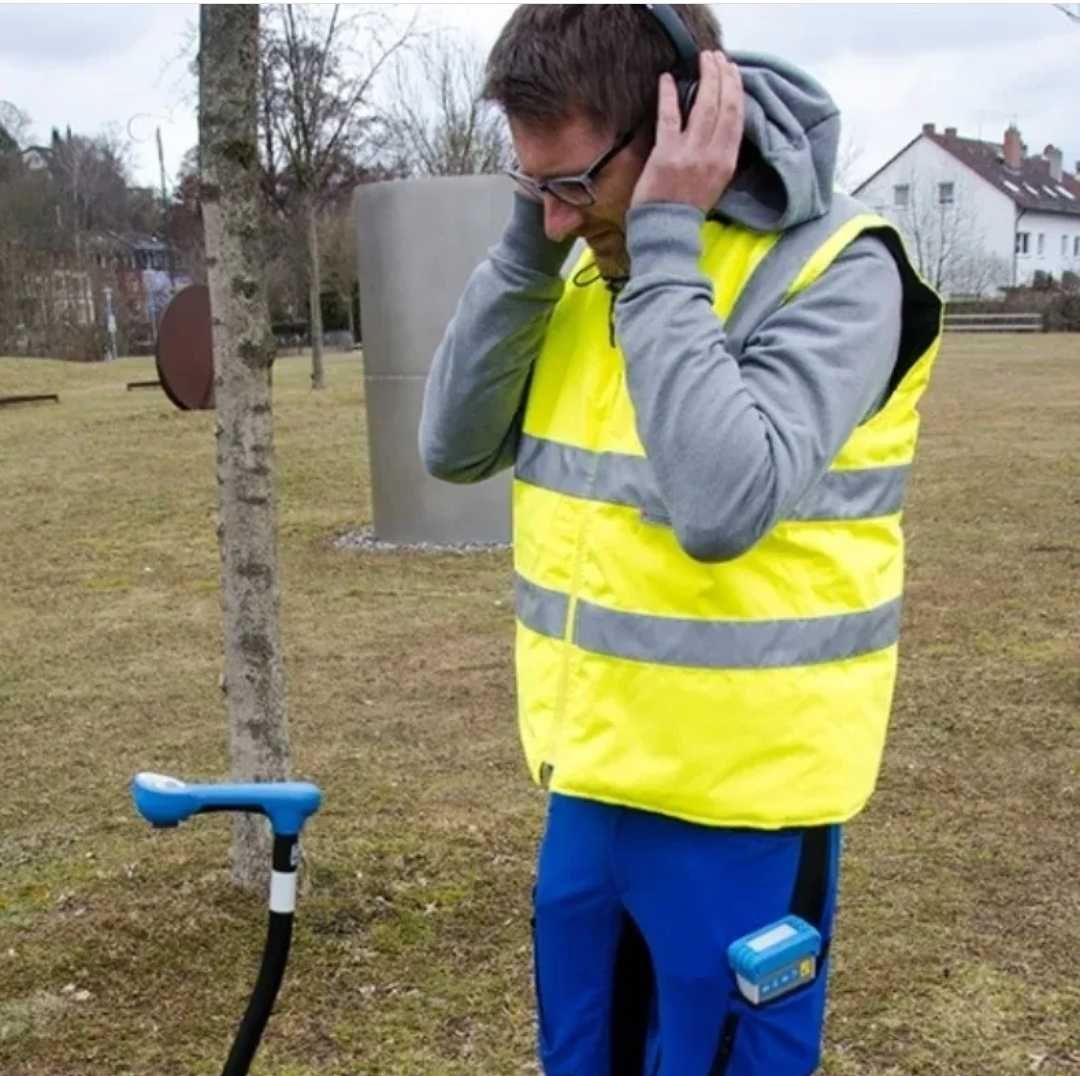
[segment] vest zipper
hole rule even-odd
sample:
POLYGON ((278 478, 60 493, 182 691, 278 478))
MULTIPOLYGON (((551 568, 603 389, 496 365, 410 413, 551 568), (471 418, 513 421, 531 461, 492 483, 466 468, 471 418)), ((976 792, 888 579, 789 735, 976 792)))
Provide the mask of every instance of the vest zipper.
MULTIPOLYGON (((582 568, 585 531, 597 474, 597 457, 593 453, 585 503, 582 510, 582 518, 577 534, 566 622, 563 638, 563 651, 553 717, 547 743, 545 747, 539 773, 540 784, 545 789, 549 788, 555 765, 555 756, 559 732, 565 713, 568 694, 570 658, 582 568)), ((610 347, 615 348, 614 309, 615 301, 625 281, 621 280, 609 285, 608 334, 610 347)), ((574 283, 583 286, 575 277, 574 283)))
POLYGON ((556 761, 555 756, 559 733, 567 705, 569 684, 569 669, 584 556, 585 535, 596 481, 598 460, 595 454, 590 462, 591 471, 588 481, 586 498, 582 508, 582 515, 576 536, 573 567, 563 640, 563 647, 555 705, 548 740, 544 751, 539 776, 542 787, 549 788, 556 761))

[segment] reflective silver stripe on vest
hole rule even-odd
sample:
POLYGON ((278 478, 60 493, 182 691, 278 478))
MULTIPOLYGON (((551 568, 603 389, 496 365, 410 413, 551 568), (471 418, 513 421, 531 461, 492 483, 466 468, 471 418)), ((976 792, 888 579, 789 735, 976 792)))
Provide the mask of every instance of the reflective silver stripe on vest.
MULTIPOLYGON (((647 458, 611 452, 599 453, 523 434, 520 440, 514 476, 527 483, 570 496, 639 508, 649 519, 665 521, 669 518, 647 458)), ((902 507, 910 467, 905 465, 828 472, 784 518, 801 521, 871 518, 898 512, 902 507)))
POLYGON ((515 477, 533 485, 572 496, 637 507, 658 496, 646 458, 610 452, 600 453, 522 434, 515 466, 515 477))
POLYGON ((763 621, 708 621, 615 612, 579 600, 574 638, 581 648, 626 659, 653 663, 706 668, 768 668, 802 666, 840 660, 886 648, 898 641, 901 603, 898 598, 869 611, 812 618, 763 621))
MULTIPOLYGON (((846 659, 886 648, 898 642, 902 603, 899 598, 867 611, 818 617, 755 621, 685 619, 612 611, 580 599, 577 604, 574 643, 583 649, 624 659, 689 667, 745 669, 802 666, 846 659)), ((517 616, 530 630, 555 638, 562 638, 568 606, 567 596, 515 576, 517 616)))
POLYGON ((514 577, 515 609, 517 617, 526 627, 540 634, 560 639, 564 636, 569 601, 565 594, 545 588, 526 580, 516 572, 514 577))
POLYGON ((896 466, 828 471, 802 501, 784 515, 787 519, 804 521, 872 518, 896 513, 902 510, 910 466, 896 466))

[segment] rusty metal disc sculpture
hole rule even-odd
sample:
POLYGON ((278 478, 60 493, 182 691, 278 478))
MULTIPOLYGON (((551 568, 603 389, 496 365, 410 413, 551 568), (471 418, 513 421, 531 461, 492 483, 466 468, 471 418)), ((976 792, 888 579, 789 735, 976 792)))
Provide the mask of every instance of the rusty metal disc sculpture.
POLYGON ((166 308, 160 323, 156 353, 156 365, 163 390, 173 404, 182 410, 205 410, 214 408, 214 380, 210 308, 208 287, 201 285, 191 285, 178 292, 166 308))

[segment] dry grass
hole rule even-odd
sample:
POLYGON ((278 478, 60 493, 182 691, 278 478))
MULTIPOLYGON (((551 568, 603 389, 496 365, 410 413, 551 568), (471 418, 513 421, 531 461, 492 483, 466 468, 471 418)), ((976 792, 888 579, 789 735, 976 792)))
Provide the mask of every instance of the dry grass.
MULTIPOLYGON (((263 902, 233 894, 226 881, 227 821, 213 817, 159 836, 135 819, 125 791, 130 774, 145 767, 210 779, 225 772, 214 513, 212 415, 178 413, 154 390, 124 392, 124 381, 153 375, 147 359, 92 367, 0 359, 0 393, 60 391, 61 403, 0 410, 0 720, 0 1071, 7 1075, 217 1073, 249 988, 263 932, 263 902)), ((849 829, 825 1071, 829 1076, 1080 1074, 1080 882, 1075 845, 1080 826, 1080 592, 1079 339, 1060 337, 949 338, 925 412, 924 443, 909 507, 910 579, 898 700, 879 793, 849 829)), ((275 388, 287 656, 295 771, 322 784, 327 805, 309 829, 310 891, 301 904, 294 958, 256 1070, 271 1076, 515 1074, 533 1072, 527 902, 543 803, 520 765, 514 730, 508 554, 442 555, 340 553, 330 540, 369 519, 361 371, 354 356, 333 358, 325 394, 308 392, 304 359, 281 359, 275 388)))

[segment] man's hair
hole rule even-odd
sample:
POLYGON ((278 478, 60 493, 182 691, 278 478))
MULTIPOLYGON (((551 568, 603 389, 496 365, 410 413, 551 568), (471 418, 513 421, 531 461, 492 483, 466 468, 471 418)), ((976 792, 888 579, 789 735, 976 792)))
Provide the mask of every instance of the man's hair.
MULTIPOLYGON (((599 127, 611 126, 621 133, 656 117, 659 75, 673 67, 677 53, 658 22, 645 6, 637 4, 605 4, 541 5, 523 4, 514 11, 488 57, 482 98, 498 103, 509 117, 531 126, 566 122, 573 114, 582 114, 599 127)), ((681 4, 673 6, 700 49, 712 50, 721 48, 721 27, 707 4, 681 4)))

